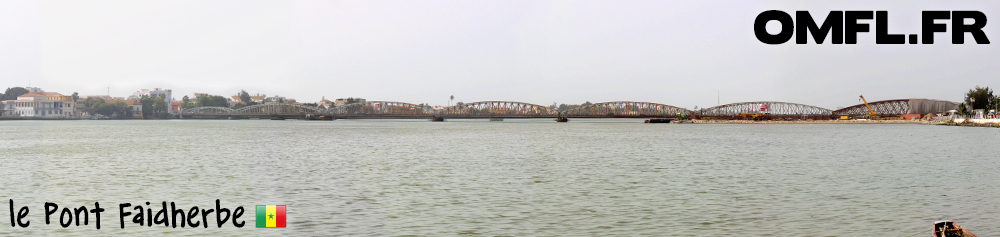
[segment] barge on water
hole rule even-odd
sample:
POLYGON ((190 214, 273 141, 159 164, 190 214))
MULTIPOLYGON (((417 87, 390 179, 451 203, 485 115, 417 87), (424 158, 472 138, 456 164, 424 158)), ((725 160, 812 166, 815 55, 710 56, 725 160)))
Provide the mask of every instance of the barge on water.
POLYGON ((671 119, 667 118, 665 119, 651 119, 645 120, 644 124, 645 123, 670 123, 676 119, 671 119))

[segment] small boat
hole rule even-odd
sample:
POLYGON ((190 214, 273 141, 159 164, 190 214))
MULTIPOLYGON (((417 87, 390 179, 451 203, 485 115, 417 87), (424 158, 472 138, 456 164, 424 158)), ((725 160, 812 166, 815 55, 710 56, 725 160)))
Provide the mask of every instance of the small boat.
POLYGON ((650 120, 645 120, 645 123, 670 123, 675 120, 671 119, 648 119, 650 120))
POLYGON ((938 237, 979 237, 957 224, 950 220, 939 220, 934 222, 933 236, 938 237))

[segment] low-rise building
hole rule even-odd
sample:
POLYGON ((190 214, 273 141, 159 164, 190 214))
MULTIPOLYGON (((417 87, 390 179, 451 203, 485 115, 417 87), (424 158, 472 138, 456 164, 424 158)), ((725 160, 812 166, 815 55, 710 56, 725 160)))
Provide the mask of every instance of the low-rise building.
POLYGON ((180 101, 173 101, 170 103, 170 107, 175 111, 179 111, 177 112, 183 111, 180 108, 180 106, 182 102, 180 101))
MULTIPOLYGON (((169 89, 155 88, 151 90, 149 89, 143 89, 134 93, 130 99, 137 100, 143 96, 154 97, 163 97, 165 102, 169 103, 173 101, 172 92, 173 91, 169 89)), ((174 113, 175 109, 174 111, 169 105, 167 108, 167 113, 174 113)))
POLYGON ((104 100, 105 102, 115 100, 125 100, 125 98, 123 97, 113 97, 109 95, 89 95, 87 96, 82 96, 79 98, 85 101, 86 101, 86 99, 92 98, 104 100))
POLYGON ((8 116, 47 117, 67 117, 78 116, 75 110, 77 105, 71 96, 66 96, 53 92, 45 92, 37 88, 33 88, 37 93, 33 92, 18 96, 16 100, 11 100, 5 101, 3 113, 8 116))
POLYGON ((329 108, 333 106, 334 104, 334 102, 329 100, 326 100, 324 95, 324 97, 322 97, 321 101, 317 102, 317 104, 322 106, 325 108, 329 108))
POLYGON ((340 106, 345 105, 351 103, 365 103, 366 101, 366 99, 360 98, 339 98, 334 101, 334 103, 336 106, 340 106))
POLYGON ((40 94, 44 92, 45 91, 38 87, 23 87, 30 93, 38 93, 40 94))
POLYGON ((14 104, 13 102, 4 101, 0 101, 0 116, 14 116, 13 112, 15 111, 14 104))
POLYGON ((263 99, 263 103, 268 104, 277 103, 281 103, 292 104, 296 103, 296 100, 276 95, 277 96, 267 97, 263 99))

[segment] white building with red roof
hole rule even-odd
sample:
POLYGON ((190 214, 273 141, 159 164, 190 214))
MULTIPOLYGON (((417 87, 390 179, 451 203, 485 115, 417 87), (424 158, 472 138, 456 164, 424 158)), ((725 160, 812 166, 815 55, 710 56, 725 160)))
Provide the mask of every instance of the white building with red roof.
POLYGON ((11 100, 5 101, 7 107, 13 108, 13 110, 7 110, 5 115, 12 116, 43 117, 66 117, 77 116, 74 112, 76 105, 71 96, 65 96, 58 93, 41 91, 40 89, 35 88, 34 92, 28 93, 17 97, 17 100, 11 100))

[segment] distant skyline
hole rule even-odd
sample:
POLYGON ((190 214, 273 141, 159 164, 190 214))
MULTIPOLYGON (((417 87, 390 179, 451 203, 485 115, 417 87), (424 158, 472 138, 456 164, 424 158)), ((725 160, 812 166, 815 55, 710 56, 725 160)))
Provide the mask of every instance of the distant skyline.
POLYGON ((821 19, 831 10, 888 10, 890 33, 920 33, 921 10, 978 10, 995 20, 1000 19, 1000 1, 848 1, 820 2, 784 1, 334 1, 174 0, 152 1, 40 1, 0 0, 0 87, 33 86, 65 94, 100 95, 127 96, 140 89, 171 88, 176 99, 198 92, 229 96, 243 89, 253 94, 278 95, 306 102, 349 97, 447 106, 449 95, 462 102, 508 100, 539 104, 619 101, 624 100, 660 103, 689 108, 716 106, 718 92, 721 104, 751 101, 785 101, 834 109, 856 104, 861 93, 870 101, 893 99, 922 98, 961 101, 963 93, 976 86, 1000 86, 1000 47, 1000 28, 989 22, 983 30, 993 43, 981 46, 968 39, 965 45, 950 45, 950 33, 936 33, 934 45, 875 45, 875 33, 861 33, 857 45, 806 44, 765 45, 754 38, 753 19, 763 10, 808 10, 821 19))

